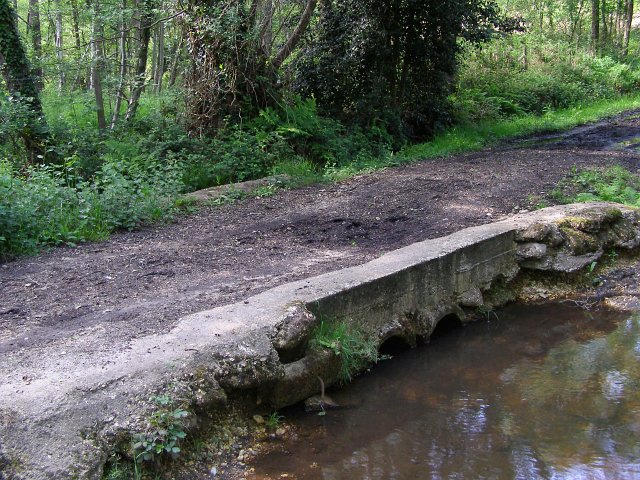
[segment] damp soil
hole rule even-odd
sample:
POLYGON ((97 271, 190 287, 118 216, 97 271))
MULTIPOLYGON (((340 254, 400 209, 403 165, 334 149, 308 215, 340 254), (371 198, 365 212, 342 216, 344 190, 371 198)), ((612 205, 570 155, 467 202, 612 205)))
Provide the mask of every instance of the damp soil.
POLYGON ((487 320, 448 332, 413 351, 397 354, 393 361, 384 361, 371 372, 342 389, 329 392, 342 407, 319 416, 291 408, 283 412, 292 426, 290 436, 262 444, 256 457, 249 461, 243 476, 249 480, 302 479, 465 479, 597 479, 602 478, 635 479, 640 477, 640 395, 637 387, 640 380, 640 318, 606 311, 589 311, 564 304, 551 304, 534 307, 512 306, 494 314, 487 320))
POLYGON ((534 138, 525 145, 516 142, 464 155, 430 160, 360 176, 335 184, 313 186, 280 192, 269 198, 246 198, 232 205, 206 208, 168 224, 114 235, 109 241, 55 249, 36 257, 23 258, 0 265, 0 374, 10 374, 13 360, 35 368, 70 351, 89 366, 95 356, 104 358, 126 347, 133 338, 164 332, 172 328, 183 315, 237 301, 280 284, 369 261, 388 251, 422 240, 444 236, 463 228, 496 221, 530 207, 531 198, 544 198, 571 169, 620 164, 636 172, 640 167, 640 154, 632 147, 611 148, 612 143, 640 135, 640 121, 634 113, 565 133, 554 141, 534 138))

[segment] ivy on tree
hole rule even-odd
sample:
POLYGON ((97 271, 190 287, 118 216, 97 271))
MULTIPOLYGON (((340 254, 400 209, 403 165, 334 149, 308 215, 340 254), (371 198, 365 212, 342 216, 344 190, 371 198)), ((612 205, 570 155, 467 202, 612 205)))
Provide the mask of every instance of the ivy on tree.
POLYGON ((15 13, 8 0, 0 0, 0 67, 8 90, 10 94, 10 101, 19 103, 28 111, 28 120, 20 133, 30 162, 42 162, 45 158, 45 146, 47 142, 47 127, 44 116, 37 86, 18 32, 15 13))
POLYGON ((447 97, 457 65, 457 55, 461 48, 461 37, 475 43, 487 39, 499 23, 498 8, 492 0, 453 0, 446 2, 445 9, 441 0, 393 0, 385 3, 375 0, 328 0, 323 3, 319 22, 298 58, 294 87, 305 96, 315 96, 324 113, 351 122, 356 122, 368 128, 380 123, 397 137, 419 139, 429 137, 442 124, 447 123, 447 97))

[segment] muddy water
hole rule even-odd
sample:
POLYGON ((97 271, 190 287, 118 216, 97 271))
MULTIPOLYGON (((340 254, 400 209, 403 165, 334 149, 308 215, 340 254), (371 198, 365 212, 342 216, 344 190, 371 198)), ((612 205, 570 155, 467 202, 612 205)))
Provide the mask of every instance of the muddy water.
POLYGON ((564 305, 550 305, 533 308, 510 308, 499 313, 499 318, 463 327, 432 340, 429 345, 397 355, 341 391, 330 392, 334 399, 349 407, 319 416, 296 411, 283 412, 297 425, 297 438, 274 444, 274 450, 254 461, 252 478, 357 479, 640 479, 640 318, 584 311, 564 305))

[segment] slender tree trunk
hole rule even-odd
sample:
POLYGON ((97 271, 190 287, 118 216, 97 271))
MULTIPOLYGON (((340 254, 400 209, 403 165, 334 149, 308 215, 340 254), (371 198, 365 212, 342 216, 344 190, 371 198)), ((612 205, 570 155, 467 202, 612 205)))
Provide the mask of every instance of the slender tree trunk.
POLYGON ((177 77, 178 67, 182 52, 183 41, 183 37, 180 36, 173 56, 170 71, 168 86, 173 87, 176 81, 177 77))
POLYGON ((609 14, 608 19, 609 21, 608 30, 609 37, 613 45, 615 43, 616 35, 615 24, 614 19, 615 21, 615 16, 613 12, 609 14))
POLYGON ((14 96, 14 101, 19 102, 27 106, 30 113, 30 128, 24 128, 21 134, 30 163, 45 161, 45 146, 48 142, 47 127, 39 97, 39 91, 34 79, 20 36, 17 25, 15 12, 8 0, 0 0, 0 66, 8 91, 14 96))
POLYGON ((144 0, 133 0, 133 6, 134 6, 131 18, 131 30, 132 34, 129 37, 129 57, 134 57, 133 53, 139 49, 139 43, 141 26, 141 22, 142 10, 144 7, 144 0))
MULTIPOLYGON (((79 23, 79 13, 77 4, 77 0, 70 0, 71 11, 72 15, 72 30, 75 46, 78 53, 76 54, 81 55, 82 50, 82 46, 80 30, 79 23)), ((86 87, 86 84, 83 79, 82 69, 78 68, 78 69, 75 75, 74 84, 75 87, 82 88, 86 87)))
POLYGON ((600 34, 600 44, 601 50, 606 47, 607 42, 609 34, 607 26, 606 7, 606 0, 600 0, 601 13, 600 14, 601 25, 600 34))
POLYGON ((269 58, 271 54, 271 50, 273 41, 273 17, 274 11, 273 4, 273 0, 265 0, 262 6, 261 22, 260 29, 260 46, 265 58, 269 58))
POLYGON ((599 16, 600 8, 600 4, 599 0, 591 0, 591 16, 592 14, 591 23, 591 47, 593 55, 597 55, 599 51, 600 37, 600 32, 599 28, 600 22, 599 16))
POLYGON ((154 92, 159 93, 162 89, 163 76, 165 69, 165 48, 164 41, 165 31, 164 22, 161 22, 157 25, 155 47, 156 55, 155 60, 154 83, 154 92))
POLYGON ((138 45, 138 49, 134 81, 129 99, 127 111, 125 118, 126 121, 130 121, 135 115, 138 105, 140 97, 144 89, 146 81, 146 70, 147 66, 149 45, 151 34, 151 26, 153 22, 153 13, 151 0, 143 0, 141 4, 141 26, 139 30, 138 45))
POLYGON ((70 3, 72 11, 72 26, 76 47, 79 51, 81 47, 81 41, 79 23, 79 14, 76 0, 70 0, 70 3))
POLYGON ((127 73, 127 29, 124 12, 125 12, 127 5, 127 0, 122 0, 122 9, 120 21, 119 55, 120 59, 119 79, 114 108, 113 110, 110 128, 114 129, 118 121, 122 104, 124 97, 124 92, 127 73))
POLYGON ((151 36, 151 69, 150 73, 152 86, 151 84, 152 90, 155 92, 155 86, 157 54, 158 39, 157 38, 157 29, 153 29, 151 36))
POLYGON ((634 7, 634 0, 626 0, 625 4, 624 27, 623 31, 622 50, 624 57, 628 56, 629 47, 629 43, 633 19, 634 7))
POLYGON ((582 0, 581 0, 578 5, 578 9, 576 14, 575 19, 572 23, 570 35, 570 39, 572 43, 573 43, 576 33, 579 29, 579 27, 582 23, 582 13, 584 4, 582 0))
POLYGON ((34 56, 34 62, 33 73, 36 78, 36 84, 39 90, 42 90, 43 86, 42 50, 42 42, 40 18, 39 0, 29 0, 28 23, 28 29, 31 39, 34 56))
POLYGON ((65 74, 63 62, 64 58, 63 47, 63 28, 62 11, 61 0, 55 0, 56 11, 55 16, 55 41, 56 55, 59 73, 59 83, 58 87, 60 94, 63 91, 65 83, 65 74))
POLYGON ((106 129, 106 122, 101 77, 101 69, 103 64, 102 53, 102 49, 100 45, 100 5, 99 0, 94 0, 94 5, 92 23, 91 54, 91 82, 95 97, 98 128, 100 130, 106 129))

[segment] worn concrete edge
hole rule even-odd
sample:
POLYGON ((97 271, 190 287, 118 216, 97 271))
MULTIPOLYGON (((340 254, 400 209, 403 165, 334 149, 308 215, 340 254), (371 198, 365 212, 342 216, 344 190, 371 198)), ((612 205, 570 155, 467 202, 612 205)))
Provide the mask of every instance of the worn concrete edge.
MULTIPOLYGON (((519 262, 515 235, 536 224, 554 222, 595 209, 616 209, 624 212, 633 224, 635 234, 624 242, 631 249, 640 243, 637 211, 619 205, 593 203, 555 207, 513 217, 500 222, 462 230, 446 237, 420 242, 386 254, 366 264, 279 286, 238 303, 186 316, 168 333, 139 338, 109 363, 98 368, 70 371, 63 383, 53 384, 45 377, 20 387, 20 393, 16 395, 16 385, 0 384, 0 477, 16 479, 67 478, 99 478, 110 450, 139 430, 154 407, 147 400, 150 395, 165 392, 189 405, 195 413, 206 414, 208 410, 223 408, 229 394, 238 391, 250 392, 258 401, 270 401, 277 406, 284 404, 277 388, 291 390, 286 381, 289 366, 308 360, 303 356, 288 365, 282 364, 275 345, 287 319, 302 312, 312 327, 321 314, 339 314, 356 319, 368 312, 358 301, 362 292, 375 291, 401 275, 404 289, 421 272, 440 259, 448 258, 459 276, 501 262, 505 270, 494 274, 480 271, 478 282, 484 283, 472 289, 487 289, 496 278, 515 275, 514 262, 519 262), (480 244, 479 253, 482 259, 477 265, 466 265, 465 248, 480 244), (496 254, 489 245, 496 238, 505 247, 496 254), (342 305, 339 313, 331 305, 342 305)), ((444 306, 434 305, 435 310, 410 327, 429 333, 441 317, 449 313, 464 314, 456 305, 467 291, 452 291, 444 306)), ((393 315, 387 324, 378 323, 372 328, 381 341, 403 330, 393 315)), ((300 400, 310 393, 308 385, 301 385, 299 392, 287 392, 288 398, 300 400)), ((302 337, 310 332, 309 325, 303 325, 302 337)), ((459 288, 455 278, 449 288, 459 288)), ((384 313, 389 305, 381 305, 379 310, 384 313)))
POLYGON ((236 195, 247 195, 263 187, 280 186, 284 185, 291 180, 290 175, 282 174, 255 180, 251 180, 212 187, 184 194, 182 198, 188 201, 204 204, 236 195))

